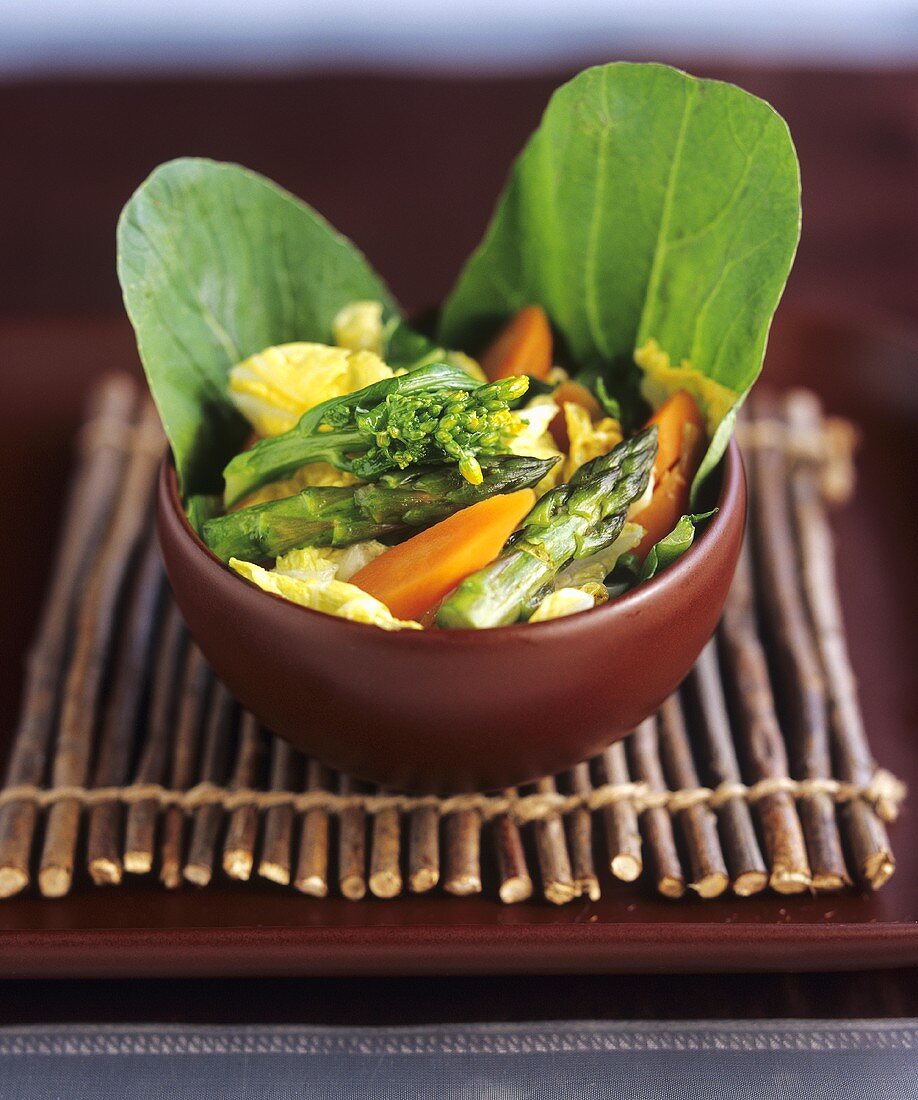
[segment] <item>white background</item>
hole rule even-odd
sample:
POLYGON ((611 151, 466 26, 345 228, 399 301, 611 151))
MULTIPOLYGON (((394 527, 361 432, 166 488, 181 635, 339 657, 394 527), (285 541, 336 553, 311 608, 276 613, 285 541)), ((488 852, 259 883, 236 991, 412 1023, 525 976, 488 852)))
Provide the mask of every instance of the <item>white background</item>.
POLYGON ((530 67, 567 58, 627 56, 628 52, 738 56, 838 63, 898 63, 918 59, 918 0, 593 0, 289 0, 0 0, 0 75, 12 76, 59 71, 135 69, 156 70, 239 67, 261 72, 290 66, 332 68, 353 65, 446 69, 530 67))

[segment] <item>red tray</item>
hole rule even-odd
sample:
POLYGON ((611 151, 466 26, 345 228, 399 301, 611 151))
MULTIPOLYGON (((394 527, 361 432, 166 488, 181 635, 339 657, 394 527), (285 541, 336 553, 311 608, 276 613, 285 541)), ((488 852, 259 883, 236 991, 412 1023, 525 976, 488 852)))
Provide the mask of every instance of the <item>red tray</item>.
MULTIPOLYGON (((918 854, 909 807, 891 834, 900 865, 892 881, 874 897, 850 893, 839 896, 665 901, 640 888, 610 885, 599 903, 580 902, 558 909, 538 902, 509 908, 492 901, 433 896, 354 902, 310 899, 266 885, 219 885, 170 893, 146 883, 106 889, 80 884, 69 898, 53 901, 27 895, 0 903, 0 976, 150 976, 703 971, 857 969, 918 964, 918 854)), ((775 329, 766 374, 772 387, 801 383, 820 391, 828 411, 854 418, 864 429, 856 500, 835 517, 843 600, 869 733, 878 759, 918 791, 918 748, 914 742, 914 624, 918 616, 914 562, 914 494, 901 491, 912 475, 910 442, 918 428, 918 341, 883 324, 782 317, 775 329)), ((43 593, 69 458, 68 442, 79 421, 82 395, 100 370, 136 361, 130 330, 123 321, 8 325, 0 328, 0 355, 5 365, 0 420, 7 511, 18 523, 0 525, 0 643, 6 659, 0 667, 0 730, 13 728, 24 648, 43 593)))

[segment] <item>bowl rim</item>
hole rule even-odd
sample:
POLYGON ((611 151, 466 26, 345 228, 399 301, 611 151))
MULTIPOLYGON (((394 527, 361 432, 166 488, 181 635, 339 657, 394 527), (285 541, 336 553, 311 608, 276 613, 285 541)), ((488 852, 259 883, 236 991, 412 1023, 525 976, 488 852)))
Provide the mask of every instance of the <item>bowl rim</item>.
POLYGON ((626 593, 586 612, 535 623, 517 623, 484 629, 472 628, 384 631, 370 624, 349 620, 302 606, 248 582, 217 557, 192 528, 180 499, 177 474, 171 450, 162 459, 160 474, 168 504, 184 535, 188 536, 194 549, 206 559, 209 568, 216 567, 255 593, 292 612, 323 620, 328 630, 359 631, 367 638, 371 629, 394 645, 417 644, 447 646, 469 641, 470 639, 515 642, 538 637, 548 641, 552 634, 562 637, 591 626, 598 628, 617 619, 626 619, 648 603, 664 599, 679 587, 709 543, 724 535, 736 509, 743 505, 742 489, 746 481, 742 454, 735 437, 731 437, 724 455, 713 472, 720 471, 722 480, 716 503, 716 511, 692 546, 664 571, 626 593))

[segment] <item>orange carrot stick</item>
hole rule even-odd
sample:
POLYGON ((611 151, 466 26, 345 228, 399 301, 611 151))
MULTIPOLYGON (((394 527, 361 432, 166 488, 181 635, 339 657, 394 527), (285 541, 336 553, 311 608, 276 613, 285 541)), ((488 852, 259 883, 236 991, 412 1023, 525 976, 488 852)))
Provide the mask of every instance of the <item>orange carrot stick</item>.
POLYGON ((697 404, 691 395, 683 390, 674 394, 665 401, 648 421, 648 426, 655 423, 658 428, 658 451, 654 466, 654 476, 659 481, 667 470, 671 469, 682 456, 686 442, 690 443, 687 464, 694 467, 690 472, 692 476, 703 455, 706 428, 704 418, 697 404), (686 435, 690 436, 689 441, 684 440, 686 435))
POLYGON ((397 618, 418 619, 467 576, 488 564, 499 554, 509 536, 535 504, 536 496, 532 489, 523 489, 512 493, 492 497, 466 508, 380 555, 351 577, 351 582, 385 603, 397 618))
POLYGON ((668 399, 655 413, 648 423, 658 425, 658 451, 654 466, 655 487, 650 502, 642 511, 631 517, 632 521, 644 527, 646 532, 635 551, 642 561, 654 544, 671 532, 689 507, 691 482, 702 460, 706 443, 705 422, 696 402, 686 391, 679 391, 668 399))
POLYGON ((546 378, 552 366, 552 335, 548 319, 543 309, 534 304, 520 310, 505 326, 486 349, 481 359, 481 366, 489 380, 493 381, 510 376, 527 374, 539 379, 546 378))

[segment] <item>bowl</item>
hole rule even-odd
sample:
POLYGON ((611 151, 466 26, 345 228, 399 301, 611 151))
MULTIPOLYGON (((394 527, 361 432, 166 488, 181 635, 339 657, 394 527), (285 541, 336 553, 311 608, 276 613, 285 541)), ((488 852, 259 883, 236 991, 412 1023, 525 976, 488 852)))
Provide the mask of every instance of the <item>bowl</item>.
POLYGON ((193 532, 181 506, 173 464, 164 462, 158 486, 157 522, 165 566, 178 606, 202 652, 233 695, 265 725, 305 753, 354 776, 406 790, 441 793, 502 788, 558 772, 596 754, 648 717, 684 678, 717 625, 735 568, 745 527, 746 493, 741 454, 732 441, 719 470, 718 510, 689 551, 656 578, 597 609, 551 621, 481 630, 388 632, 300 607, 255 587, 220 562, 193 532))

